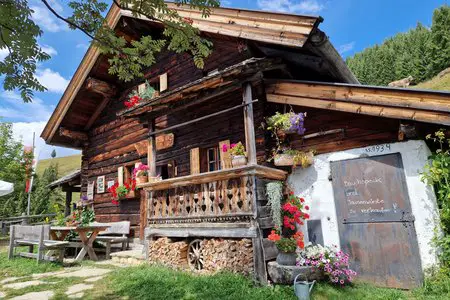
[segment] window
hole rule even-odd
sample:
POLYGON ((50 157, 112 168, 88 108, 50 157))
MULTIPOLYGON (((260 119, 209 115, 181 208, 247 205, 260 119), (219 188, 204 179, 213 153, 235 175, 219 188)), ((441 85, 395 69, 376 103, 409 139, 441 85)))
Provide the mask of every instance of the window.
POLYGON ((213 148, 211 148, 207 149, 207 156, 208 170, 209 172, 219 170, 221 169, 221 165, 220 152, 217 146, 213 148))

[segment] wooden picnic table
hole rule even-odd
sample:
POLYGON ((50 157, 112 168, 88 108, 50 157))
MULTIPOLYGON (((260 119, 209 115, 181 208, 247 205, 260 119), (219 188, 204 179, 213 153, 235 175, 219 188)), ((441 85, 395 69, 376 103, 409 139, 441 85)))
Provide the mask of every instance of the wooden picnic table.
POLYGON ((77 256, 74 261, 81 262, 87 253, 92 261, 97 261, 98 259, 93 247, 93 243, 97 236, 101 231, 104 231, 111 226, 103 225, 90 225, 88 226, 52 226, 50 229, 50 233, 51 239, 63 241, 69 233, 73 230, 79 235, 83 248, 77 256), (89 232, 91 234, 88 236, 89 232))

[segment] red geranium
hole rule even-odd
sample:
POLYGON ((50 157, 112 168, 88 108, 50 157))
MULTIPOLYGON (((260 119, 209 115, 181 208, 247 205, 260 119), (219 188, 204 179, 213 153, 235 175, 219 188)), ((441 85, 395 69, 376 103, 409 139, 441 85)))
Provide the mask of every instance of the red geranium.
POLYGON ((135 95, 131 97, 126 101, 125 100, 124 105, 128 108, 134 107, 135 106, 141 102, 142 98, 138 95, 135 95))

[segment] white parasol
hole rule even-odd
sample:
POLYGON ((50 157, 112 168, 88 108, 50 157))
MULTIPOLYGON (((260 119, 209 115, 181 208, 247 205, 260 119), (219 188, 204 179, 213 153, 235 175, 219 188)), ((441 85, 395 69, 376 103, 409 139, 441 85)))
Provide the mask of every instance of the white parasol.
POLYGON ((14 190, 14 185, 11 183, 10 183, 3 181, 0 180, 0 196, 3 196, 12 193, 14 190))

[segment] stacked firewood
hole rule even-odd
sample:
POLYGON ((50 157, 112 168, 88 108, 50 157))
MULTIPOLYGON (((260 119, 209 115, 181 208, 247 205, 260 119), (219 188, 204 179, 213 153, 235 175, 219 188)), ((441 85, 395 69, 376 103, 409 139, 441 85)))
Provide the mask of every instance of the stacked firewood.
POLYGON ((231 239, 205 239, 202 243, 204 262, 203 268, 205 272, 212 273, 223 270, 231 271, 231 272, 248 274, 253 271, 253 254, 252 243, 250 239, 233 240, 231 239))
POLYGON ((149 248, 149 260, 150 262, 162 264, 174 268, 187 268, 187 259, 188 243, 185 241, 173 241, 167 237, 163 237, 151 242, 149 248))

